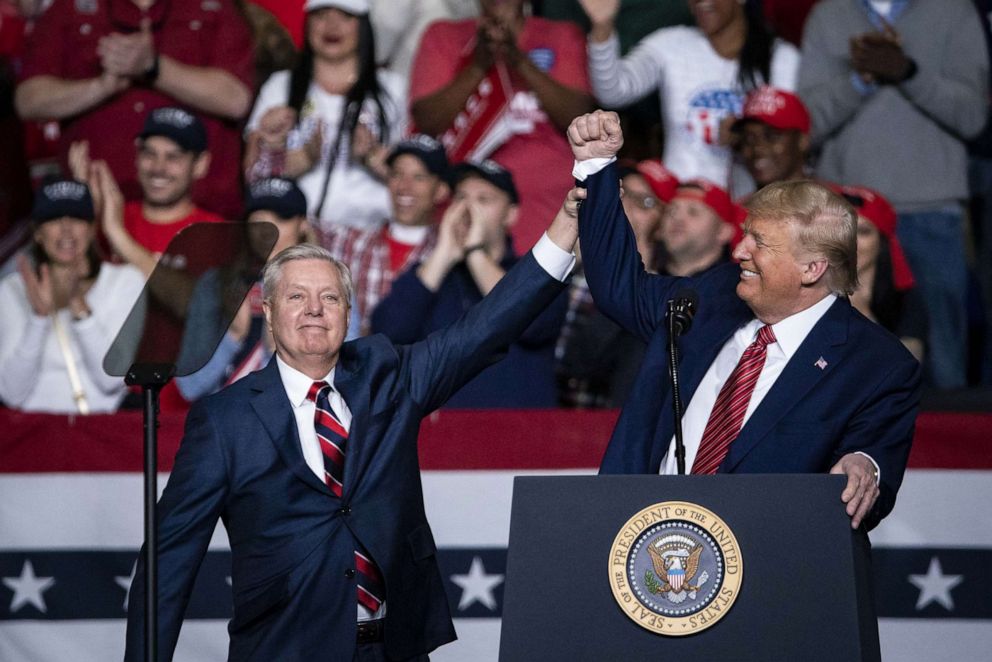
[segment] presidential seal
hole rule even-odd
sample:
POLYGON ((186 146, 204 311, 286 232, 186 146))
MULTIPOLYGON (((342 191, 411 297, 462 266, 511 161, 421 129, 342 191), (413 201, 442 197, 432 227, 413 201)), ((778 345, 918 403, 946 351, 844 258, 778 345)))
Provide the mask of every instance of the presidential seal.
POLYGON ((615 600, 627 616, 641 627, 666 636, 685 636, 705 630, 723 618, 736 600, 742 581, 742 560, 737 539, 726 523, 709 510, 689 502, 671 501, 649 506, 630 518, 619 531, 612 545, 609 562, 609 579, 615 600))

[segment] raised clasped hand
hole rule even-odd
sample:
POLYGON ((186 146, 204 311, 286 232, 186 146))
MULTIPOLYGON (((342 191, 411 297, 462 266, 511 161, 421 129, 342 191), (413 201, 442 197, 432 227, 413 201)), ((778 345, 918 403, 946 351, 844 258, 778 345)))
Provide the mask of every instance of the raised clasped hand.
POLYGON ((594 158, 607 158, 616 156, 623 144, 623 135, 618 115, 613 111, 596 110, 596 111, 576 117, 569 126, 567 132, 570 145, 574 156, 577 161, 582 161, 594 158))

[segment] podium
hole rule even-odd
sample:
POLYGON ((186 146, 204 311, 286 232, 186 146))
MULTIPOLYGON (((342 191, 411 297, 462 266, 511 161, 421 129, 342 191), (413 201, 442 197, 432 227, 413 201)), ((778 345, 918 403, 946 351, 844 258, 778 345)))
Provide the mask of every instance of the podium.
POLYGON ((504 662, 687 659, 708 661, 871 662, 880 660, 868 539, 864 531, 853 531, 840 498, 846 479, 841 475, 780 475, 516 477, 514 486, 499 660, 504 662))

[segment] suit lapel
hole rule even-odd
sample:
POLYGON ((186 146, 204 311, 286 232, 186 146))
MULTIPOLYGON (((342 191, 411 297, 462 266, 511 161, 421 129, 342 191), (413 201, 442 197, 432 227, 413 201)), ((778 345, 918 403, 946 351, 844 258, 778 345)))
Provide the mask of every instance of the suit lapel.
POLYGON ((328 494, 332 494, 325 484, 317 478, 304 459, 295 417, 279 373, 274 356, 265 369, 257 373, 257 378, 252 386, 254 393, 250 403, 259 420, 284 463, 302 480, 312 487, 328 494))
POLYGON ((366 379, 362 379, 358 372, 358 363, 353 344, 346 344, 342 349, 335 371, 334 386, 341 394, 352 416, 348 439, 344 471, 344 494, 353 494, 357 478, 362 475, 365 466, 371 457, 370 446, 367 435, 370 419, 370 386, 366 379))
POLYGON ((838 299, 812 329, 748 421, 735 441, 731 445, 727 456, 720 468, 720 472, 732 472, 753 448, 768 436, 782 417, 804 399, 807 395, 828 372, 837 368, 843 357, 843 346, 847 341, 850 304, 846 299, 838 299))

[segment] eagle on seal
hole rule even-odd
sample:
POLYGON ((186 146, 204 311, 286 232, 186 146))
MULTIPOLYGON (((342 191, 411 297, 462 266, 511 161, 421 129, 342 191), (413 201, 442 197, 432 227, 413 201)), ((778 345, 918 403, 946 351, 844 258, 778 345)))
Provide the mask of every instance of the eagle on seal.
POLYGON ((690 583, 696 575, 703 546, 683 536, 671 536, 654 545, 649 545, 648 550, 655 573, 662 582, 659 593, 690 591, 696 591, 699 587, 690 583))

